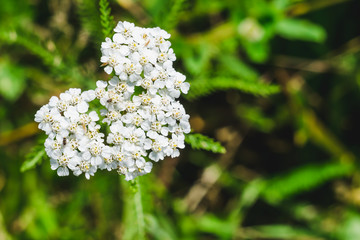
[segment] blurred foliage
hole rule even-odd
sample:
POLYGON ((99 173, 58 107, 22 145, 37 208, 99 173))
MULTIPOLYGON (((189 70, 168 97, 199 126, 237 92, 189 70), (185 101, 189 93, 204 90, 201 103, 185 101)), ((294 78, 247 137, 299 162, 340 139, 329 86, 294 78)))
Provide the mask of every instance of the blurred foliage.
POLYGON ((131 0, 19 0, 15 1, 2 1, 0 13, 0 239, 263 239, 322 239, 349 240, 360 239, 360 175, 358 157, 360 153, 358 140, 360 99, 360 55, 359 2, 348 0, 150 0, 137 1, 131 0), (43 138, 33 121, 35 112, 52 97, 71 87, 93 88, 97 79, 108 80, 100 66, 100 45, 105 36, 111 36, 112 29, 118 20, 130 21, 140 26, 164 28, 171 33, 172 46, 177 57, 175 68, 186 75, 191 85, 189 93, 181 100, 190 116, 192 131, 186 138, 187 146, 176 159, 166 159, 149 174, 134 182, 127 183, 116 174, 104 172, 89 180, 72 176, 60 178, 50 168, 42 146, 43 138))

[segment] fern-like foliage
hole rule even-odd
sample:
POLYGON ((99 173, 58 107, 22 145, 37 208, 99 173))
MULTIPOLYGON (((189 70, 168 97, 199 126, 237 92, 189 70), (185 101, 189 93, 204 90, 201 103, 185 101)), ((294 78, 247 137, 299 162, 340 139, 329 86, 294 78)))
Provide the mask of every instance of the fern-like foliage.
POLYGON ((189 144, 193 149, 200 149, 214 152, 215 153, 225 153, 226 151, 226 149, 218 142, 213 139, 198 133, 196 134, 190 134, 186 135, 185 140, 185 142, 189 144))
POLYGON ((65 68, 61 55, 57 51, 53 52, 49 51, 35 34, 30 33, 20 29, 3 29, 0 33, 0 39, 3 43, 10 44, 14 44, 19 45, 25 48, 32 53, 40 58, 43 62, 46 65, 52 69, 63 71, 65 68))
POLYGON ((112 15, 111 14, 111 10, 109 4, 110 3, 106 0, 100 0, 99 3, 100 18, 100 22, 102 27, 102 30, 104 37, 112 37, 112 34, 114 26, 114 19, 112 15))
POLYGON ((278 93, 280 90, 279 86, 274 84, 268 84, 260 82, 246 81, 242 81, 234 78, 222 77, 217 77, 207 80, 198 80, 191 82, 191 90, 186 97, 190 100, 196 99, 196 98, 210 94, 215 91, 222 90, 236 89, 244 92, 259 96, 267 96, 273 94, 278 93))
POLYGON ((174 0, 174 1, 170 10, 168 13, 166 18, 164 22, 165 26, 164 27, 167 31, 171 31, 177 24, 179 20, 180 16, 184 10, 187 4, 186 5, 186 0, 174 0))
POLYGON ((23 172, 33 168, 37 165, 35 164, 40 164, 44 158, 45 158, 46 154, 44 146, 45 137, 40 137, 38 140, 37 145, 34 146, 30 152, 26 155, 25 160, 21 166, 20 171, 23 172))
POLYGON ((97 48, 99 44, 103 41, 103 36, 100 30, 102 27, 100 19, 100 15, 97 4, 97 1, 91 0, 78 0, 76 1, 77 5, 77 13, 79 17, 81 24, 83 28, 84 29, 89 32, 97 48))
POLYGON ((277 177, 266 182, 262 195, 269 203, 276 204, 291 196, 314 188, 325 182, 338 177, 345 176, 349 174, 354 171, 354 166, 349 164, 345 164, 337 162, 331 162, 324 164, 310 165, 302 167, 282 176, 277 177))
POLYGON ((59 77, 66 81, 71 81, 71 79, 77 79, 80 81, 86 81, 81 73, 75 63, 76 59, 74 56, 62 56, 56 47, 52 50, 49 50, 43 40, 42 40, 34 33, 24 29, 3 29, 0 32, 0 42, 4 44, 18 45, 21 46, 29 52, 36 56, 41 60, 43 64, 47 66, 51 73, 58 78, 59 77))

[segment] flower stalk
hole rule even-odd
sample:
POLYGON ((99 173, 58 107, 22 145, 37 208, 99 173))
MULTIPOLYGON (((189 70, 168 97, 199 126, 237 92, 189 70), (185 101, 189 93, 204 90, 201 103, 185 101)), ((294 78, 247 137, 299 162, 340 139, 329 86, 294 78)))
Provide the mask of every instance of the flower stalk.
POLYGON ((141 185, 140 178, 137 178, 133 181, 135 181, 136 187, 136 191, 134 194, 134 198, 136 214, 137 222, 138 234, 138 238, 139 240, 143 240, 146 239, 145 234, 145 225, 143 208, 142 203, 142 198, 141 185))

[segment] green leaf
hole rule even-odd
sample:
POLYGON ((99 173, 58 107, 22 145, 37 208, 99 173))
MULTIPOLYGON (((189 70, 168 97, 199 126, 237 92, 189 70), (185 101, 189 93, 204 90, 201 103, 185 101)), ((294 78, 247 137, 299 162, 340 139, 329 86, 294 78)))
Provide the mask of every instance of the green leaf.
POLYGON ((286 9, 289 5, 292 2, 289 0, 275 0, 271 2, 274 7, 279 10, 282 11, 286 10, 286 9))
POLYGON ((258 81, 257 82, 251 81, 244 81, 239 79, 224 77, 216 77, 208 80, 198 80, 191 82, 191 86, 189 92, 185 97, 192 100, 202 96, 204 96, 218 90, 225 90, 234 89, 238 90, 255 95, 266 96, 280 92, 280 86, 273 84, 269 84, 258 81))
POLYGON ((175 0, 170 4, 172 4, 171 9, 168 11, 166 11, 167 15, 165 21, 162 23, 165 24, 164 29, 167 29, 165 30, 170 31, 176 26, 180 19, 182 13, 184 13, 184 9, 187 4, 186 5, 186 0, 175 0))
POLYGON ((114 19, 112 15, 111 17, 111 9, 107 0, 100 0, 99 2, 100 20, 102 21, 100 21, 102 28, 102 30, 104 37, 109 37, 111 38, 113 34, 114 23, 114 19))
POLYGON ((21 46, 25 48, 30 52, 39 57, 43 62, 45 64, 51 69, 58 72, 60 71, 64 71, 66 67, 62 57, 56 49, 54 51, 50 51, 45 47, 45 43, 34 33, 29 31, 26 29, 22 29, 3 29, 0 33, 0 40, 7 44, 16 44, 21 46))
POLYGON ((249 125, 263 132, 268 133, 272 130, 273 130, 276 124, 275 124, 274 120, 265 116, 261 108, 254 106, 250 106, 246 105, 242 104, 244 105, 240 105, 236 108, 237 115, 241 118, 245 120, 249 125))
POLYGON ((286 225, 282 225, 278 224, 280 225, 266 225, 253 227, 253 229, 257 231, 258 232, 258 236, 257 237, 270 239, 308 239, 308 237, 314 237, 314 234, 304 229, 303 229, 296 227, 286 225))
POLYGON ((215 153, 224 153, 227 151, 226 150, 220 143, 215 141, 211 138, 208 137, 201 134, 187 134, 185 138, 185 142, 189 144, 192 148, 197 149, 201 149, 214 152, 215 153))
POLYGON ((285 38, 302 40, 306 41, 319 42, 319 43, 324 41, 326 37, 326 33, 323 27, 320 26, 315 24, 308 21, 295 19, 283 19, 276 24, 275 29, 276 27, 276 32, 281 36, 285 38))
POLYGON ((25 88, 26 82, 25 70, 18 65, 12 64, 11 65, 9 61, 0 61, 0 95, 1 95, 6 99, 12 101, 18 99, 25 88))
POLYGON ((270 52, 269 45, 267 41, 253 42, 247 41, 243 41, 244 49, 251 60, 257 63, 262 63, 266 61, 268 57, 270 52))
MULTIPOLYGON (((97 44, 101 43, 104 39, 103 33, 104 29, 102 25, 105 20, 101 19, 99 10, 99 6, 97 5, 96 1, 90 0, 76 0, 75 2, 77 6, 76 5, 76 10, 79 17, 82 28, 89 32, 91 36, 93 41, 97 44), (101 29, 102 31, 99 30, 101 29)), ((104 4, 104 1, 100 1, 99 4, 104 4)), ((101 5, 100 8, 100 12, 101 10, 101 6, 106 7, 105 5, 101 5)), ((106 11, 101 13, 102 15, 106 13, 106 11)))
POLYGON ((259 79, 259 76, 257 72, 249 66, 236 57, 232 55, 221 55, 219 60, 221 61, 222 65, 226 71, 242 79, 251 81, 255 81, 259 79))
POLYGON ((215 216, 210 214, 207 214, 197 219, 196 222, 197 228, 201 231, 208 233, 212 233, 222 238, 229 239, 230 239, 233 234, 234 230, 233 226, 226 221, 215 216))
POLYGON ((146 224, 146 230, 151 234, 154 239, 160 239, 158 240, 167 239, 173 239, 173 240, 177 239, 175 230, 173 225, 172 227, 172 223, 168 217, 156 215, 156 216, 150 214, 146 214, 145 216, 146 224))
POLYGON ((262 195, 268 202, 273 204, 277 204, 293 195, 312 189, 329 180, 347 175, 354 170, 354 166, 349 164, 345 164, 337 162, 331 162, 323 164, 313 164, 301 167, 295 170, 281 176, 271 179, 267 182, 262 195))
POLYGON ((197 75, 205 71, 209 68, 210 62, 213 52, 212 48, 209 44, 203 43, 202 44, 191 47, 186 47, 181 54, 182 54, 184 62, 184 64, 188 71, 194 75, 197 75))
POLYGON ((44 134, 40 134, 37 140, 37 145, 35 145, 27 155, 26 154, 25 160, 22 164, 20 170, 22 172, 26 171, 35 167, 36 164, 41 163, 41 161, 45 158, 46 154, 45 147, 44 149, 44 144, 46 137, 46 135, 44 134))
POLYGON ((39 148, 37 147, 34 148, 33 152, 32 152, 28 155, 26 160, 23 163, 20 169, 21 172, 27 171, 28 170, 34 168, 37 163, 40 163, 43 158, 44 155, 45 157, 45 150, 43 146, 42 147, 39 151, 39 148))

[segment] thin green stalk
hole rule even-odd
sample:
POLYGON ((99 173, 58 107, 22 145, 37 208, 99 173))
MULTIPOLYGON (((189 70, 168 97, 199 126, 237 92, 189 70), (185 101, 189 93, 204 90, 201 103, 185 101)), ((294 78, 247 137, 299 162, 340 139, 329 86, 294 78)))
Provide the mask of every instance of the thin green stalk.
POLYGON ((138 236, 140 240, 145 239, 145 224, 143 210, 142 201, 141 190, 141 186, 140 179, 136 177, 135 181, 137 189, 137 190, 134 195, 135 209, 136 211, 138 232, 138 236))
POLYGON ((138 177, 134 180, 129 182, 120 179, 123 191, 122 198, 124 199, 123 204, 124 204, 123 209, 124 213, 123 218, 123 227, 124 231, 122 236, 124 240, 130 240, 134 239, 139 240, 144 240, 146 239, 144 215, 142 202, 141 181, 138 177))

